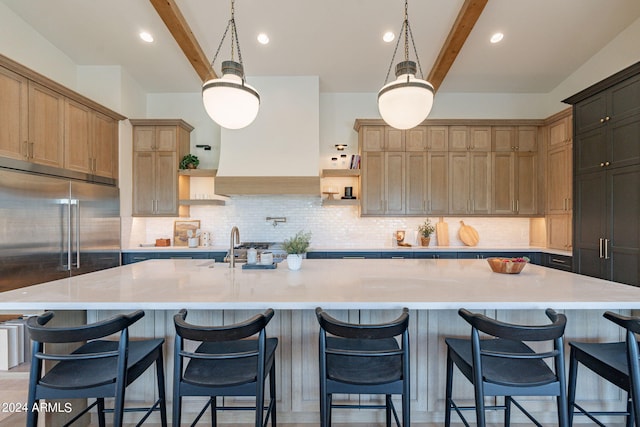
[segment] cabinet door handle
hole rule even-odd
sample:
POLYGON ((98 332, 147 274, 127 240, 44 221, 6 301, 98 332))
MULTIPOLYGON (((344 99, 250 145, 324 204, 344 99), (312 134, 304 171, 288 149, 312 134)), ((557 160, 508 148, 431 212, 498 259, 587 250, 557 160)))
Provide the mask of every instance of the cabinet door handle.
POLYGON ((605 239, 601 238, 599 240, 599 258, 604 258, 603 253, 603 246, 604 240, 605 239))
POLYGON ((609 259, 608 248, 609 243, 609 239, 604 239, 604 259, 609 259))
POLYGON ((23 144, 24 145, 23 149, 23 153, 24 157, 28 159, 29 157, 29 148, 28 141, 25 140, 23 144))
POLYGON ((34 142, 31 142, 29 145, 30 148, 29 153, 29 158, 33 159, 34 157, 34 142))
POLYGON ((520 211, 519 210, 519 200, 516 200, 516 212, 520 211))

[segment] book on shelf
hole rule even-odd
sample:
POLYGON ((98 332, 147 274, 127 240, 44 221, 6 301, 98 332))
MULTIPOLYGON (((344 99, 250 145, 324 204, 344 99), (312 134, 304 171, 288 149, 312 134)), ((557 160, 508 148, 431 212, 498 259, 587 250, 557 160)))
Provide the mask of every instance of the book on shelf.
POLYGON ((360 163, 361 157, 359 154, 355 154, 351 156, 350 167, 350 169, 360 169, 360 163))

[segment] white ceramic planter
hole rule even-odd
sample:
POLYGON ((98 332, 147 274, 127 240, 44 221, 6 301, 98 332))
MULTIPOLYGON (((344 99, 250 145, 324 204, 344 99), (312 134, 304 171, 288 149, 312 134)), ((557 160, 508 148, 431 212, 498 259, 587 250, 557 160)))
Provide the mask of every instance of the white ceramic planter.
POLYGON ((303 256, 300 254, 290 254, 288 255, 287 256, 287 264, 289 269, 295 271, 299 270, 301 268, 303 256))

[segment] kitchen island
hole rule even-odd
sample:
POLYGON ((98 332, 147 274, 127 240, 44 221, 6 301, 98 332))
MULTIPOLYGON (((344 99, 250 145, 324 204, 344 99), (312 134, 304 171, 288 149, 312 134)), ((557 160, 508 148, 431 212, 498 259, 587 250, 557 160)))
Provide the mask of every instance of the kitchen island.
MULTIPOLYGON (((446 352, 443 340, 445 336, 469 334, 469 327, 457 314, 457 309, 463 307, 508 321, 523 323, 545 323, 544 308, 551 307, 568 315, 567 339, 618 340, 623 336, 621 329, 601 317, 606 309, 627 314, 640 307, 640 288, 633 287, 529 264, 518 276, 493 273, 484 259, 399 259, 305 260, 300 271, 289 271, 284 261, 274 270, 243 270, 239 265, 234 269, 212 260, 151 260, 7 292, 0 294, 0 310, 15 311, 51 310, 86 311, 88 321, 94 321, 121 311, 144 309, 147 314, 131 331, 135 337, 166 336, 165 356, 168 361, 172 359, 173 314, 182 307, 189 310, 189 320, 196 322, 230 323, 241 320, 268 307, 275 308, 276 314, 268 329, 270 335, 279 337, 278 360, 278 409, 280 422, 318 423, 317 334, 318 328, 313 309, 320 305, 342 319, 360 322, 382 322, 397 316, 402 306, 411 309, 412 422, 442 422, 446 352)), ((625 405, 619 391, 584 373, 578 386, 587 407, 592 402, 615 410, 625 405)), ((551 399, 531 398, 523 401, 547 425, 554 422, 555 405, 551 399)), ((336 422, 372 422, 383 419, 383 414, 370 411, 338 411, 334 413, 336 422)), ((131 386, 128 397, 149 400, 151 385, 142 383, 131 386)), ((458 376, 460 397, 471 399, 474 391, 458 376)), ((232 422, 250 419, 250 414, 225 414, 225 421, 232 422)), ((196 405, 186 404, 185 411, 196 412, 196 405)), ((172 378, 172 366, 167 362, 167 378, 172 378)), ((343 400, 355 400, 358 396, 344 396, 343 400)))

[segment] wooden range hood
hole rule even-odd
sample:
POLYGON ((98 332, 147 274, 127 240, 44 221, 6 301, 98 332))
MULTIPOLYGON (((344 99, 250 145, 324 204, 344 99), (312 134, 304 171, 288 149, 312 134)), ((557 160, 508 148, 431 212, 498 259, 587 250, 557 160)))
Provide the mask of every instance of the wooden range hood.
POLYGON ((229 196, 234 195, 309 195, 320 196, 320 177, 315 177, 311 176, 307 177, 302 176, 298 177, 288 176, 266 176, 262 177, 246 176, 224 176, 215 178, 215 193, 221 195, 229 196))

